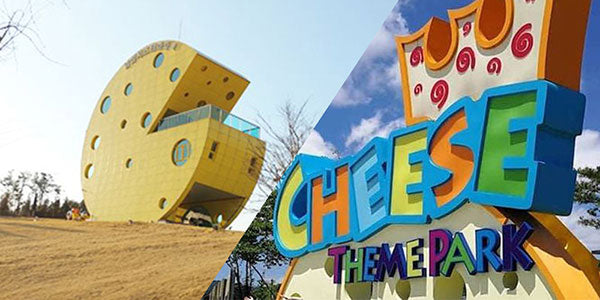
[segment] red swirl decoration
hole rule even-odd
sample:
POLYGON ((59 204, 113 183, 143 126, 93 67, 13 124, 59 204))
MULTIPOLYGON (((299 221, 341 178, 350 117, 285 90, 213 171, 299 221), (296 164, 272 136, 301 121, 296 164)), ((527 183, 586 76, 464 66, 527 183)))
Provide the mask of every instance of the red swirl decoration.
POLYGON ((411 53, 410 59, 410 63, 412 67, 416 66, 424 61, 423 50, 421 46, 417 46, 411 53))
POLYGON ((531 23, 527 23, 520 28, 516 33, 513 38, 511 44, 511 49, 514 56, 518 58, 522 58, 528 55, 531 51, 533 47, 534 38, 532 34, 529 32, 532 28, 531 23))
POLYGON ((472 48, 470 47, 465 47, 458 53, 456 61, 456 68, 461 74, 469 69, 473 70, 475 66, 475 54, 472 48))
POLYGON ((414 93, 415 95, 419 95, 422 91, 423 87, 422 88, 422 84, 418 83, 414 88, 414 93))
POLYGON ((448 97, 449 92, 449 88, 448 84, 445 80, 441 79, 440 79, 432 87, 430 96, 432 103, 437 104, 438 109, 441 109, 444 105, 448 97))
POLYGON ((502 64, 501 60, 497 57, 493 57, 488 63, 487 66, 487 70, 489 74, 498 74, 500 73, 502 68, 502 64))
POLYGON ((463 32, 463 36, 467 36, 470 32, 472 27, 472 23, 471 22, 468 22, 464 23, 462 28, 463 32))

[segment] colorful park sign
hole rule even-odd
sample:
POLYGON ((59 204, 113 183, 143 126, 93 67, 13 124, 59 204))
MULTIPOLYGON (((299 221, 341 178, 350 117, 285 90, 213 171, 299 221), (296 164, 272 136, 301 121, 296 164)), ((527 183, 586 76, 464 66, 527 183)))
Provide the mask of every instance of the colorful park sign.
MULTIPOLYGON (((488 263, 497 271, 515 271, 517 261, 524 270, 530 270, 534 264, 532 259, 523 248, 523 244, 533 231, 532 226, 525 222, 517 231, 514 224, 502 225, 502 237, 495 230, 487 228, 476 230, 476 257, 460 231, 453 234, 445 229, 438 229, 430 230, 428 244, 439 246, 429 248, 429 276, 449 276, 456 264, 463 263, 469 274, 488 272, 488 263), (502 242, 502 258, 498 253, 499 246, 502 242)), ((353 249, 346 245, 333 247, 328 249, 328 256, 333 257, 333 282, 337 284, 341 283, 342 270, 344 270, 345 282, 383 281, 386 275, 392 277, 396 275, 402 279, 424 277, 427 273, 427 268, 423 266, 425 262, 422 253, 424 238, 416 238, 405 243, 406 247, 405 253, 401 243, 396 243, 392 252, 388 243, 384 243, 376 247, 370 246, 353 249)))
POLYGON ((573 166, 575 137, 581 135, 586 97, 579 92, 581 59, 590 1, 545 0, 478 0, 463 8, 449 11, 450 22, 434 19, 412 35, 396 38, 402 81, 406 127, 397 129, 386 138, 374 138, 356 154, 338 160, 302 154, 298 155, 280 182, 274 216, 274 238, 280 253, 294 259, 280 291, 280 296, 343 298, 383 298, 413 295, 436 297, 449 285, 442 280, 447 277, 465 286, 473 297, 503 295, 506 289, 480 291, 482 276, 493 282, 501 278, 500 285, 522 297, 588 298, 600 296, 600 279, 595 259, 554 215, 570 215, 576 176, 573 166), (565 283, 557 277, 559 273, 578 281, 578 289, 565 283), (506 276, 514 277, 521 283, 506 288, 506 276), (344 285, 342 292, 335 285, 344 285))

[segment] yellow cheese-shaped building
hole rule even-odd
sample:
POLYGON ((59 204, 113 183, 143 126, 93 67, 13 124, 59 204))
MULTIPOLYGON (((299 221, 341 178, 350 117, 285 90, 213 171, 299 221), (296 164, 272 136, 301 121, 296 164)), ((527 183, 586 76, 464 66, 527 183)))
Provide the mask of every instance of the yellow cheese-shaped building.
POLYGON ((231 223, 244 206, 256 185, 264 157, 265 143, 259 139, 259 127, 231 114, 231 110, 249 83, 246 79, 203 55, 194 49, 178 41, 160 41, 144 47, 130 58, 117 72, 102 93, 93 112, 86 134, 81 163, 82 188, 85 202, 94 220, 111 221, 165 221, 180 222, 186 213, 192 211, 211 217, 212 221, 224 227, 231 223))

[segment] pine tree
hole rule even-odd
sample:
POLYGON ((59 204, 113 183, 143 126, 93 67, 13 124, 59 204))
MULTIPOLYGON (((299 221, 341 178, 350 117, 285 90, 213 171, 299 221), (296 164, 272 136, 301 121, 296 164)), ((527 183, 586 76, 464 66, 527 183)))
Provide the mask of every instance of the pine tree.
POLYGON ((579 203, 586 205, 588 209, 587 210, 588 215, 580 217, 579 223, 583 225, 593 227, 600 230, 600 166, 593 168, 588 168, 590 167, 582 168, 577 170, 579 176, 576 184, 574 200, 579 203))

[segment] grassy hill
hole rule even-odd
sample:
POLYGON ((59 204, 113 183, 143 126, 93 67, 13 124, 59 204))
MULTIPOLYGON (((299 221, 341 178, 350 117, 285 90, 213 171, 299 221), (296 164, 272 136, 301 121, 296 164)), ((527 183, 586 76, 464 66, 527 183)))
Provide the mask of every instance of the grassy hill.
POLYGON ((120 299, 126 298, 133 299, 200 298, 242 235, 242 232, 214 231, 212 229, 170 224, 136 224, 104 222, 79 222, 50 219, 0 218, 0 298, 17 299, 101 298, 120 299))

